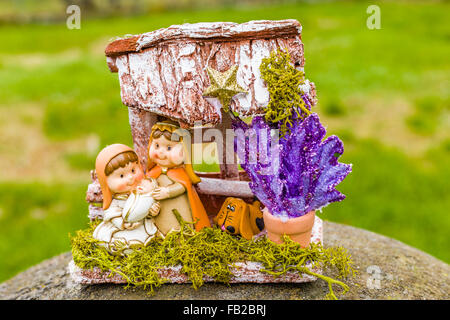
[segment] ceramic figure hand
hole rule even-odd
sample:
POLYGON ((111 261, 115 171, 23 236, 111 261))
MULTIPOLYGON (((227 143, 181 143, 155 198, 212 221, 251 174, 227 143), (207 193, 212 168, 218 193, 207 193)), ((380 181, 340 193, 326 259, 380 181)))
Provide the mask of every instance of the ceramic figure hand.
POLYGON ((151 216, 155 216, 159 214, 160 210, 160 204, 159 202, 155 202, 152 206, 149 212, 151 216))
POLYGON ((169 188, 165 187, 159 187, 154 190, 153 195, 154 199, 159 200, 163 200, 171 197, 170 196, 169 188))
POLYGON ((136 222, 132 223, 128 222, 125 222, 123 225, 126 230, 133 230, 140 226, 141 224, 141 222, 136 222))

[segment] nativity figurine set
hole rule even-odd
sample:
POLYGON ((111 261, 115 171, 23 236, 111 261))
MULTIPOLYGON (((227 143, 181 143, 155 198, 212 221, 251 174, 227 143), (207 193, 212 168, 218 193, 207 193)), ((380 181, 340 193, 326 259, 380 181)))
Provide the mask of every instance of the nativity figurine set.
POLYGON ((99 154, 96 160, 96 172, 103 196, 103 222, 94 230, 93 237, 103 246, 113 253, 127 252, 145 245, 155 236, 163 236, 172 231, 181 229, 177 213, 184 221, 193 223, 197 231, 211 226, 208 216, 197 193, 193 187, 193 183, 198 183, 200 180, 193 171, 191 164, 185 162, 185 154, 182 137, 176 134, 176 130, 181 129, 170 121, 156 123, 152 128, 148 150, 150 162, 154 165, 149 167, 146 175, 138 156, 134 150, 124 144, 115 144, 105 147, 99 154))
MULTIPOLYGON (((219 268, 226 274, 226 281, 210 271, 212 263, 188 262, 178 257, 155 260, 145 267, 154 271, 152 280, 147 282, 152 288, 166 281, 201 283, 205 281, 238 282, 303 282, 323 278, 321 265, 315 263, 313 253, 322 250, 322 220, 314 213, 331 203, 346 197, 334 188, 351 172, 351 165, 338 162, 344 146, 337 136, 332 135, 325 139, 326 132, 313 108, 317 102, 314 84, 304 77, 304 57, 300 23, 295 20, 268 21, 262 20, 239 24, 227 22, 184 24, 112 41, 105 50, 109 69, 119 75, 122 102, 128 107, 134 148, 121 144, 108 145, 98 154, 87 195, 92 225, 91 230, 73 241, 72 275, 78 283, 135 282, 126 270, 146 253, 151 257, 169 255, 184 246, 211 240, 200 251, 240 250, 241 254, 227 253, 223 256, 237 257, 219 268), (193 165, 193 143, 215 143, 221 172, 196 172, 193 165), (292 259, 284 263, 291 265, 301 251, 312 254, 297 264, 298 268, 280 274, 276 252, 284 245, 292 250, 292 259), (91 256, 94 249, 120 260, 116 265, 95 265, 91 256), (272 271, 254 252, 273 257, 272 271), (212 128, 224 135, 222 140, 205 133, 212 128), (225 137, 230 131, 234 134, 231 146, 225 137), (194 265, 204 273, 191 273, 194 265), (158 249, 165 245, 163 254, 158 249)), ((146 271, 140 270, 134 279, 143 279, 146 271)), ((184 247, 184 252, 196 248, 184 247)))

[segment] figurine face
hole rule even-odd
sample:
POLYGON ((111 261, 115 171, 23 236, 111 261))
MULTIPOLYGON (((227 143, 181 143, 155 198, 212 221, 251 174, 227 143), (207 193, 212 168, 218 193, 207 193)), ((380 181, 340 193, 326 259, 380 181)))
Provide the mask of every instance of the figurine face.
POLYGON ((149 155, 150 159, 160 166, 170 168, 175 167, 181 165, 184 161, 184 152, 182 142, 171 141, 167 139, 163 135, 158 138, 154 138, 151 143, 149 151, 149 155))
POLYGON ((130 192, 135 189, 139 185, 143 178, 144 174, 142 169, 138 162, 129 162, 125 167, 121 167, 115 170, 107 177, 107 183, 109 188, 113 194, 122 193, 126 193, 130 192))

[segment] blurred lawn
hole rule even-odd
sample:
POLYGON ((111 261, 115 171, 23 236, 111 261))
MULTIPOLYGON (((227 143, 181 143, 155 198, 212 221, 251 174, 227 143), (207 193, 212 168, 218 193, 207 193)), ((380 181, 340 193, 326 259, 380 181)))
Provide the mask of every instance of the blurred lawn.
POLYGON ((256 19, 297 19, 302 23, 306 60, 305 70, 307 77, 316 83, 319 99, 318 112, 329 133, 339 135, 344 142, 346 150, 340 161, 353 164, 353 173, 337 188, 347 195, 345 202, 332 204, 323 210, 322 218, 352 225, 387 235, 419 248, 445 261, 450 262, 449 217, 450 200, 449 193, 450 170, 449 107, 450 5, 443 3, 380 3, 382 30, 368 30, 365 23, 367 3, 296 4, 266 7, 163 13, 141 17, 82 21, 81 30, 68 30, 64 24, 0 26, 0 107, 2 111, 0 122, 0 168, 0 282, 44 259, 70 249, 67 233, 86 227, 88 220, 85 193, 98 148, 113 142, 131 144, 127 110, 121 103, 117 75, 109 72, 102 52, 112 37, 141 33, 184 22, 217 21, 243 22, 256 19), (59 163, 48 166, 45 159, 53 153, 59 163), (24 169, 23 176, 13 174, 15 166, 24 169), (39 156, 32 152, 36 146, 43 147, 39 156), (66 146, 53 149, 54 144, 66 146), (16 136, 20 143, 13 143, 16 136))

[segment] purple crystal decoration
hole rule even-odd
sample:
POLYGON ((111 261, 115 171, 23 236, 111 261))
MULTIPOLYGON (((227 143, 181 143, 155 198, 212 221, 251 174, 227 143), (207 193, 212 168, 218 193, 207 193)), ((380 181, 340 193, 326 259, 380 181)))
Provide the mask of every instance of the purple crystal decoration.
POLYGON ((351 165, 338 162, 338 158, 343 152, 343 143, 337 136, 333 135, 322 141, 326 133, 325 128, 321 125, 318 115, 313 113, 303 120, 299 118, 293 121, 288 134, 282 138, 278 138, 278 131, 272 132, 277 126, 267 124, 261 116, 254 117, 251 126, 239 119, 234 119, 233 126, 236 135, 235 140, 235 149, 242 167, 247 173, 251 181, 250 188, 255 195, 268 209, 272 214, 281 218, 293 218, 301 216, 313 210, 319 210, 330 203, 343 200, 345 196, 334 188, 351 172, 351 165))

